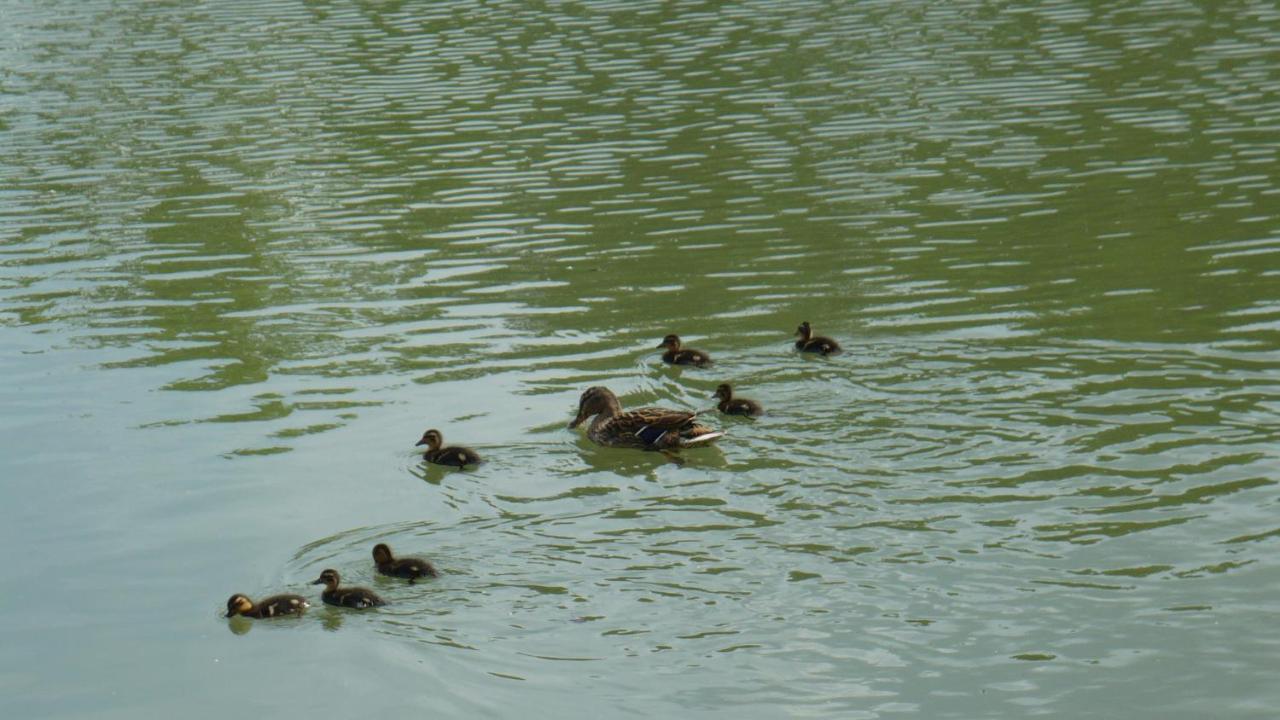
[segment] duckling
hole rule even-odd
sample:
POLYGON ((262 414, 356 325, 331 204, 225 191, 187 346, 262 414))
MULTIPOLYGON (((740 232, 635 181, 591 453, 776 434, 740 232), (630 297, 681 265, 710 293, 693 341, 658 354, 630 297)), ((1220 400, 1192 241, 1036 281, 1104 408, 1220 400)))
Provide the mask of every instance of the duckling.
POLYGON ((796 330, 796 335, 800 338, 795 342, 795 346, 799 351, 820 353, 825 356, 842 353, 842 349, 836 341, 824 336, 813 336, 809 321, 803 321, 796 330))
POLYGON ((339 589, 340 579, 339 573, 332 569, 325 569, 312 584, 323 584, 327 587, 322 593, 322 600, 329 605, 350 607, 360 609, 385 605, 385 601, 372 591, 361 587, 351 587, 339 589))
POLYGON ((706 442, 722 437, 724 433, 696 423, 697 412, 648 407, 623 412, 615 395, 607 387, 589 387, 581 396, 577 415, 569 425, 571 430, 588 418, 595 416, 587 431, 588 438, 604 446, 666 451, 706 442))
POLYGON ((238 615, 254 618, 270 618, 288 615, 302 614, 310 605, 306 599, 298 595, 290 594, 283 594, 268 597, 256 604, 248 597, 242 594, 234 594, 227 602, 227 610, 225 617, 229 618, 238 615))
POLYGON ((483 462, 481 456, 475 451, 469 448, 461 446, 442 447, 443 443, 443 435, 437 430, 431 429, 426 431, 416 445, 427 445, 427 449, 423 456, 425 460, 432 463, 457 467, 465 469, 466 465, 474 465, 483 462))
POLYGON ((388 545, 381 543, 374 546, 372 553, 378 572, 384 575, 409 579, 410 584, 414 583, 415 579, 422 577, 437 577, 437 572, 432 564, 425 560, 414 558, 394 558, 388 545))
POLYGON ((670 364, 685 365, 691 365, 702 367, 712 364, 710 356, 699 350, 689 348, 682 349, 682 340, 675 334, 668 334, 657 348, 666 348, 666 352, 662 356, 663 361, 670 364))
POLYGON ((734 398, 731 386, 727 383, 722 383, 715 390, 714 397, 719 398, 718 410, 724 414, 749 416, 754 417, 763 414, 763 407, 756 401, 743 398, 734 398))

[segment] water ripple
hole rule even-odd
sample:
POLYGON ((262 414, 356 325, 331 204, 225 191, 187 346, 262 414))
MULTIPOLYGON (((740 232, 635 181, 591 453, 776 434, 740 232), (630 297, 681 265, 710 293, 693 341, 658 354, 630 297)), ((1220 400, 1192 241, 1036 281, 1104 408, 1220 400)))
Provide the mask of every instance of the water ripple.
MULTIPOLYGON (((23 541, 65 550, 59 538, 117 537, 121 526, 158 529, 164 547, 202 546, 175 567, 259 538, 253 556, 270 568, 275 548, 299 545, 289 517, 299 507, 332 532, 281 558, 262 586, 299 588, 328 563, 395 599, 387 610, 357 615, 319 607, 275 644, 317 629, 383 640, 345 680, 376 689, 391 670, 431 664, 432 711, 500 717, 513 699, 550 715, 589 686, 606 705, 680 716, 740 707, 792 715, 986 717, 1080 709, 1083 687, 1095 703, 1213 715, 1275 706, 1265 671, 1276 644, 1260 620, 1276 537, 1277 354, 1274 41, 1280 16, 1269 3, 1243 2, 1226 11, 1171 1, 1101 8, 1068 1, 1018 8, 892 2, 487 4, 230 2, 202 5, 55 1, 6 7, 0 125, 0 331, 6 339, 5 427, 57 438, 12 436, 13 477, 67 478, 18 493, 58 492, 52 513, 23 510, 23 541), (666 457, 598 448, 565 427, 583 387, 606 383, 628 404, 705 408, 720 381, 769 408, 757 421, 708 415, 728 437, 673 464, 666 457), (413 587, 373 575, 367 553, 376 540, 438 560, 445 576, 413 587), (424 464, 411 444, 427 426, 480 449, 490 462, 465 473, 424 464), (653 345, 672 331, 716 357, 713 369, 664 367, 653 345), (799 356, 790 333, 805 318, 847 346, 838 358, 799 356), (114 438, 110 458, 141 458, 123 479, 101 453, 66 449, 66 439, 114 438), (1218 647, 1233 658, 1188 656, 1186 647, 1218 647), (1230 698, 1202 678, 1236 677, 1230 698), (112 401, 61 410, 77 394, 112 401)), ((290 663, 323 653, 288 646, 290 663)), ((168 609, 190 603, 156 590, 168 609)))

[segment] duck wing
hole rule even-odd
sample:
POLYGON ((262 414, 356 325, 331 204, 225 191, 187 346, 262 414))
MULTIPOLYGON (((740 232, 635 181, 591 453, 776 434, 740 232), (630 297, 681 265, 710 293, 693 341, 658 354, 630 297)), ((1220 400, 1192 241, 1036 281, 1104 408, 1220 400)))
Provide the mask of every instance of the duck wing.
POLYGON ((390 573, 386 573, 394 576, 411 579, 427 576, 436 577, 437 573, 433 565, 427 561, 416 558, 402 558, 393 561, 390 573))
POLYGON ((682 411, 653 407, 645 407, 618 414, 609 419, 600 433, 616 437, 634 436, 637 445, 654 446, 661 444, 661 440, 670 433, 681 434, 681 431, 693 425, 698 413, 690 411, 682 411))
POLYGON ((838 354, 842 352, 840 345, 833 339, 823 336, 816 336, 803 345, 802 350, 808 352, 816 352, 825 355, 838 354))
POLYGON ((428 454, 429 461, 438 464, 454 466, 464 468, 468 465, 478 464, 484 461, 477 452, 469 448, 461 446, 449 446, 428 454))

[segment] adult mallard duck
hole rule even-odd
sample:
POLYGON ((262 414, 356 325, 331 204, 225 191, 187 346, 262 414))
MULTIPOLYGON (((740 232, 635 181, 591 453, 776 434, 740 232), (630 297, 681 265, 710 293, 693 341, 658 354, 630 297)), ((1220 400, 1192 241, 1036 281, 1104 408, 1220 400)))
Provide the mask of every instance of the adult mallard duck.
POLYGON ((666 352, 662 356, 663 361, 671 364, 684 365, 691 365, 702 367, 712 364, 710 356, 699 350, 688 348, 682 348, 682 340, 676 334, 668 334, 656 348, 665 348, 666 352))
POLYGON ((365 588, 355 587, 339 588, 340 580, 339 572, 332 569, 324 569, 318 579, 311 584, 323 584, 327 587, 322 593, 322 599, 326 604, 349 607, 360 609, 385 605, 385 601, 372 591, 365 588))
POLYGON ((794 344, 799 351, 820 353, 825 356, 842 353, 842 349, 836 341, 824 336, 813 336, 809 321, 803 321, 798 327, 796 331, 798 338, 794 344))
POLYGON ((227 612, 225 616, 229 618, 238 615, 254 618, 270 618, 291 615, 300 614, 310 606, 308 601, 299 595, 287 594, 277 595, 265 598, 261 602, 255 603, 248 597, 242 594, 235 594, 227 601, 227 612))
POLYGON ((408 579, 411 585, 419 577, 436 577, 437 573, 433 565, 428 561, 416 558, 394 558, 388 545, 381 543, 374 546, 372 553, 378 573, 384 575, 408 579))
POLYGON ((575 428, 587 418, 596 416, 587 429, 587 437, 602 446, 666 451, 708 442, 725 434, 696 423, 697 412, 648 407, 623 412, 615 395, 608 388, 597 386, 586 389, 581 397, 577 414, 568 427, 575 428))
POLYGON ((483 462, 479 454, 470 448, 459 446, 444 447, 442 434, 437 430, 431 429, 426 431, 416 445, 427 445, 427 449, 423 456, 428 462, 462 468, 483 462))
POLYGON ((722 383, 716 389, 714 396, 720 400, 717 407, 720 412, 731 415, 756 416, 763 414, 763 407, 756 401, 744 398, 734 398, 731 386, 727 383, 722 383))

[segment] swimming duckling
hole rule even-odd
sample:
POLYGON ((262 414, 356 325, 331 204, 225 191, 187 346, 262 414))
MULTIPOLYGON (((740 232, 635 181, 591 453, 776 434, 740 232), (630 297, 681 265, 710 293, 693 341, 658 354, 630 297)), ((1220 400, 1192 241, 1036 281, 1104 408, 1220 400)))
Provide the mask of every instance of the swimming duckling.
POLYGON ((623 412, 615 395, 605 387, 589 387, 581 396, 577 415, 569 425, 571 430, 588 418, 595 416, 587 431, 588 439, 605 446, 665 451, 710 441, 725 435, 695 422, 697 412, 650 407, 623 412))
POLYGON ((227 601, 227 612, 225 616, 229 618, 238 615, 254 618, 270 618, 303 613, 310 605, 306 599, 298 595, 286 594, 271 596, 256 604, 247 596, 240 594, 235 594, 227 601))
POLYGON ((437 430, 431 429, 426 431, 416 445, 427 445, 427 449, 423 456, 425 460, 432 463, 457 467, 465 469, 467 465, 479 464, 484 461, 477 452, 469 448, 461 446, 442 447, 443 443, 443 435, 437 430))
POLYGON ((350 607, 360 609, 385 605, 385 601, 372 591, 361 587, 351 587, 339 589, 340 579, 339 573, 332 569, 325 569, 312 584, 325 584, 326 588, 322 593, 322 600, 329 605, 350 607))
POLYGON ((662 356, 663 361, 671 364, 684 365, 691 365, 702 367, 712 364, 711 358, 704 352, 694 349, 682 349, 682 341, 676 334, 668 334, 657 348, 666 348, 666 352, 662 356))
POLYGON ((437 572, 432 564, 425 560, 414 558, 394 558, 388 545, 381 543, 374 546, 372 553, 378 572, 384 575, 409 579, 409 584, 413 584, 416 578, 425 577, 437 577, 437 572))
POLYGON ((800 351, 821 353, 823 356, 842 353, 842 349, 836 341, 824 336, 813 336, 809 321, 804 321, 797 327, 796 334, 799 338, 795 343, 795 347, 800 351))
POLYGON ((731 386, 727 383, 722 383, 716 389, 714 397, 721 399, 717 407, 720 412, 731 415, 756 416, 763 414, 763 407, 756 401, 743 398, 734 398, 731 386))

